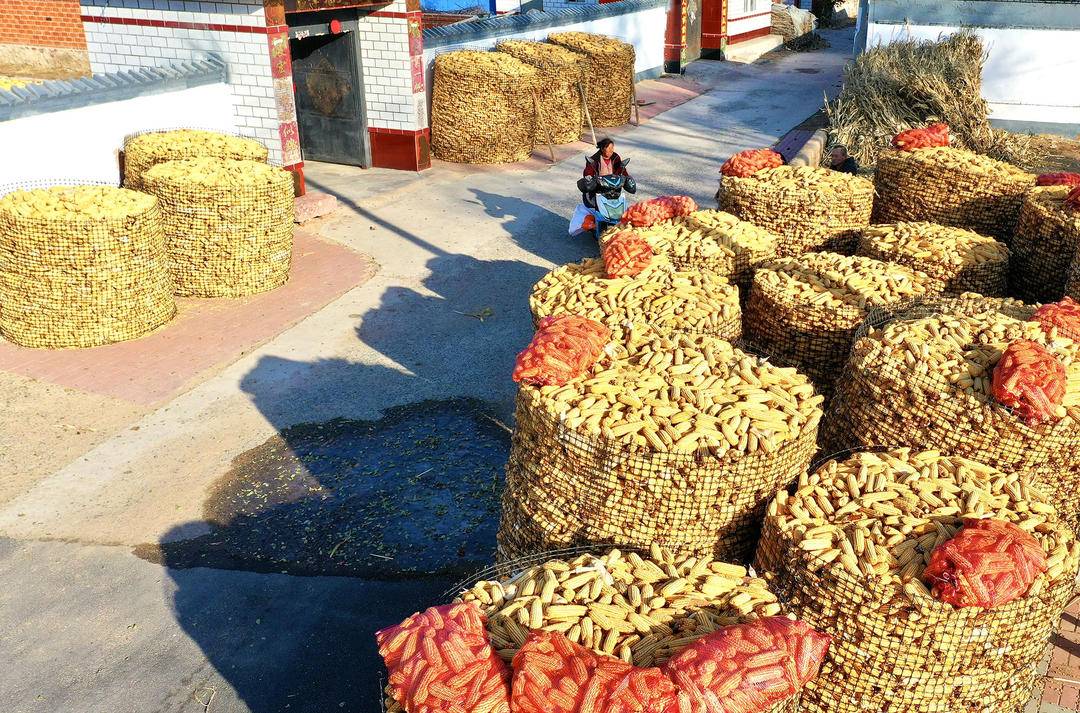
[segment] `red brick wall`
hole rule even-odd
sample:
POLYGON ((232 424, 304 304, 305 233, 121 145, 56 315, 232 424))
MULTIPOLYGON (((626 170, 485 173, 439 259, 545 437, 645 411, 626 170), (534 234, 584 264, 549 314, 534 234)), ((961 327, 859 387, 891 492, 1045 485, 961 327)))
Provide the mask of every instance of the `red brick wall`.
POLYGON ((86 42, 80 12, 79 0, 0 0, 0 44, 25 45, 71 49, 86 49, 86 42))

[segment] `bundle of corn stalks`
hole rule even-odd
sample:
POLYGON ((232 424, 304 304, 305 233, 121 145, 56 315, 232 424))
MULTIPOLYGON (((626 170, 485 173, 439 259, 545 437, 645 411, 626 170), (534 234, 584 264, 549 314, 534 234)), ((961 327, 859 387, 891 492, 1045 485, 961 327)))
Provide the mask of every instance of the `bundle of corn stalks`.
POLYGON ((806 35, 813 33, 817 26, 817 21, 812 13, 793 6, 780 3, 772 3, 771 10, 772 33, 781 35, 786 43, 806 35))
POLYGON ((874 165, 880 153, 900 131, 941 120, 951 127, 952 144, 1030 169, 1040 161, 1028 137, 992 130, 988 120, 988 106, 981 94, 981 72, 987 56, 980 38, 971 32, 959 32, 937 42, 906 40, 873 48, 858 57, 846 70, 843 90, 836 101, 825 103, 831 126, 830 143, 846 145, 850 153, 863 165, 874 165))

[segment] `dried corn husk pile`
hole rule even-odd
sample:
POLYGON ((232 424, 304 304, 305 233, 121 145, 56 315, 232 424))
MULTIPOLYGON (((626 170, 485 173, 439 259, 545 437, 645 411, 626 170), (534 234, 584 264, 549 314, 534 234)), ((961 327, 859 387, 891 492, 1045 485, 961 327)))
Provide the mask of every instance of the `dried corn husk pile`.
POLYGON ((562 266, 551 271, 534 286, 530 299, 530 305, 535 323, 547 316, 577 315, 597 321, 609 327, 617 339, 627 339, 632 334, 651 333, 662 335, 680 332, 706 334, 731 341, 740 338, 742 326, 737 288, 724 278, 708 271, 677 271, 664 256, 653 256, 651 263, 638 275, 606 279, 603 259, 588 259, 562 266))
POLYGON ((292 176, 287 171, 259 162, 204 158, 168 162, 156 165, 144 174, 145 189, 160 200, 171 268, 178 295, 205 297, 234 297, 266 292, 287 282, 291 261, 294 199, 292 176))
POLYGON ((781 35, 786 43, 813 32, 817 26, 817 21, 812 12, 781 3, 771 3, 771 33, 781 35))
POLYGON ((1066 208, 1063 202, 1070 192, 1071 186, 1032 187, 1023 200, 1015 233, 1011 240, 1012 252, 1010 283, 1013 295, 1027 302, 1046 302, 1059 300, 1064 293, 1069 276, 1069 268, 1080 245, 1080 213, 1066 208))
POLYGON ((990 296, 1004 296, 1007 288, 1009 250, 1004 243, 965 229, 928 223, 915 222, 871 226, 863 234, 856 254, 887 262, 893 262, 922 272, 944 284, 944 294, 958 295, 968 291, 990 296))
MULTIPOLYGON (((497 44, 496 49, 538 69, 541 81, 539 92, 543 123, 549 127, 551 141, 556 144, 572 143, 579 140, 584 122, 584 111, 580 89, 584 79, 587 60, 583 55, 560 46, 548 43, 520 40, 508 40, 497 44)), ((544 133, 538 132, 538 139, 547 137, 544 133)))
POLYGON ((628 348, 613 343, 591 373, 559 387, 522 386, 519 395, 498 540, 500 557, 509 559, 568 546, 605 544, 646 547, 655 542, 677 551, 737 562, 750 556, 765 503, 779 489, 794 481, 805 469, 814 452, 821 402, 808 379, 791 368, 780 368, 739 351, 723 340, 699 335, 676 335, 645 340, 628 348))
POLYGON ((13 191, 0 199, 0 335, 23 346, 51 348, 88 347, 137 338, 170 320, 175 312, 158 201, 151 196, 109 186, 85 185, 13 191))
POLYGON ((860 231, 869 225, 874 199, 874 184, 864 178, 816 167, 781 166, 776 168, 763 170, 749 177, 722 176, 717 197, 719 208, 782 237, 778 252, 780 256, 796 256, 809 251, 826 250, 849 253, 853 250, 860 231))
MULTIPOLYGON (((656 254, 667 256, 678 269, 709 271, 727 278, 738 286, 743 297, 748 294, 753 267, 765 260, 776 257, 780 240, 776 235, 727 213, 714 210, 700 210, 667 222, 644 228, 628 228, 645 240, 656 254)), ((601 237, 601 248, 616 234, 627 229, 621 227, 605 232, 601 237)))
POLYGON ((1080 346, 1067 338, 1047 335, 1039 324, 1029 321, 1035 310, 1016 301, 971 296, 927 302, 898 314, 887 321, 874 314, 855 343, 823 428, 823 441, 830 452, 879 446, 925 448, 974 459, 1008 473, 1028 473, 1049 495, 1063 521, 1080 531, 1080 427, 1080 346), (1028 339, 1044 346, 1064 364, 1069 382, 1059 421, 1030 426, 991 398, 992 372, 1007 344, 1017 339, 1028 339))
POLYGON ((536 96, 541 87, 541 71, 505 53, 462 50, 441 54, 435 57, 431 117, 431 146, 434 157, 447 161, 476 164, 508 163, 528 159, 535 145, 537 125, 536 96))
POLYGON ((1080 559, 1080 548, 1072 532, 1054 518, 1054 506, 1022 479, 967 459, 902 449, 883 453, 859 453, 843 461, 831 460, 802 481, 793 496, 782 491, 769 506, 756 564, 780 599, 812 627, 835 637, 820 675, 803 690, 800 709, 811 713, 940 713, 946 711, 1021 711, 1031 696, 1038 664, 1072 594, 1080 559), (952 537, 966 517, 992 517, 1010 521, 1034 535, 1047 552, 1049 570, 1037 577, 1027 595, 994 609, 955 606, 933 598, 920 578, 934 547, 952 537))
POLYGON ((154 165, 167 161, 194 158, 216 158, 267 162, 268 149, 257 140, 212 131, 192 129, 175 130, 134 134, 124 138, 124 186, 134 190, 144 191, 143 175, 154 165))
POLYGON ((934 147, 912 151, 889 151, 881 155, 874 179, 877 196, 874 205, 874 223, 888 223, 922 221, 964 228, 1008 242, 1015 230, 1025 192, 1035 185, 1035 176, 1011 165, 968 151, 952 147, 934 147))
POLYGON ((586 56, 586 96, 594 127, 611 127, 624 125, 630 121, 633 91, 635 80, 635 51, 633 45, 607 36, 578 32, 551 33, 548 37, 549 42, 562 46, 586 56))
POLYGON ((744 318, 744 336, 756 351, 795 366, 810 377, 821 392, 828 395, 846 359, 857 331, 871 309, 891 305, 900 305, 938 290, 939 285, 925 274, 902 266, 862 257, 852 257, 831 253, 808 253, 798 257, 779 259, 762 264, 755 274, 744 318))

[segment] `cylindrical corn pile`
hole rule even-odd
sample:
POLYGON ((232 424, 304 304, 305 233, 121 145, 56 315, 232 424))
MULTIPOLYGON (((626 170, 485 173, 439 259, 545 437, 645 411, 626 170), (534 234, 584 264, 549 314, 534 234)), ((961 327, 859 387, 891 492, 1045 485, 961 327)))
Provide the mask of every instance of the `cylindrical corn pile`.
POLYGON ((559 387, 522 386, 518 396, 516 424, 508 466, 499 539, 499 555, 506 560, 568 546, 606 544, 644 548, 655 542, 677 551, 741 562, 750 556, 766 501, 804 472, 814 452, 821 400, 806 377, 789 368, 781 368, 745 354, 719 338, 679 335, 650 339, 628 349, 613 343, 591 373, 559 387))
MULTIPOLYGON (((765 260, 776 257, 780 239, 768 231, 727 213, 714 210, 702 210, 647 228, 631 228, 633 232, 643 238, 658 255, 666 255, 679 270, 696 270, 709 271, 726 278, 737 285, 743 298, 748 294, 753 267, 765 260)), ((608 230, 601 237, 601 248, 614 236, 626 228, 608 230)))
POLYGON ((903 304, 937 290, 937 283, 924 274, 902 266, 862 257, 852 257, 831 253, 808 253, 799 257, 783 258, 763 264, 755 273, 744 320, 744 337, 756 351, 797 367, 811 378, 822 393, 830 395, 833 384, 846 360, 857 330, 872 308, 903 304))
POLYGON ((435 57, 431 117, 431 146, 433 155, 442 160, 462 163, 483 164, 507 163, 529 159, 536 141, 536 96, 541 87, 541 74, 537 69, 505 53, 464 50, 444 53, 435 57))
POLYGON ((1080 245, 1080 212, 1065 208, 1064 201, 1072 186, 1033 187, 1024 198, 1015 234, 1011 241, 1012 254, 1010 276, 1012 294, 1027 303, 1057 301, 1064 294, 1069 276, 1069 268, 1080 245))
POLYGON ((588 259, 553 269, 534 286, 530 299, 530 305, 535 323, 547 316, 576 315, 592 319, 609 327, 617 339, 623 340, 635 333, 671 334, 680 332, 706 334, 734 342, 740 337, 742 325, 737 288, 725 279, 707 271, 677 271, 665 257, 656 255, 643 271, 635 276, 606 279, 603 259, 588 259))
POLYGON ((762 170, 749 177, 723 176, 717 196, 719 208, 769 231, 781 237, 778 254, 782 256, 796 256, 810 251, 827 250, 849 254, 853 250, 861 230, 869 225, 874 199, 874 184, 864 178, 817 167, 780 166, 776 168, 762 170))
POLYGON ((291 261, 294 197, 292 177, 287 171, 259 162, 209 158, 166 162, 155 166, 144 174, 145 189, 160 200, 171 268, 178 295, 205 297, 234 297, 266 292, 287 282, 291 261))
POLYGON ((594 127, 609 127, 620 126, 630 122, 633 90, 635 79, 635 51, 633 45, 607 36, 578 32, 550 33, 548 41, 585 55, 587 59, 585 74, 587 101, 594 127))
POLYGON ((923 221, 966 228, 1007 242, 1012 238, 1025 192, 1035 184, 1035 177, 1014 166, 965 150, 952 147, 935 147, 909 151, 886 151, 880 156, 874 179, 877 195, 874 207, 874 223, 923 221))
MULTIPOLYGON (((984 298, 958 298, 917 305, 881 325, 859 333, 823 428, 823 441, 830 452, 879 446, 925 448, 974 459, 1009 473, 1028 473, 1050 497, 1063 521, 1080 531, 1080 368, 1080 345, 1062 337, 1050 338, 1038 323, 1029 321, 1035 309, 1015 301, 984 298), (1065 365, 1068 385, 1060 420, 1029 426, 991 396, 992 372, 1007 344, 1017 339, 1028 339, 1044 346, 1065 365)), ((872 315, 867 324, 879 321, 872 315)))
POLYGON ((108 186, 83 185, 14 191, 0 199, 0 335, 9 340, 28 347, 89 347, 136 338, 167 322, 175 312, 160 211, 155 198, 132 191, 108 186))
POLYGON ((193 158, 216 158, 267 162, 268 150, 259 141, 218 132, 194 129, 178 129, 168 131, 148 132, 130 135, 124 140, 124 187, 135 190, 144 191, 143 174, 156 164, 168 161, 193 158))
POLYGON ((923 272, 944 285, 944 294, 958 295, 967 292, 974 292, 988 296, 1004 296, 1007 288, 1009 251, 1005 244, 962 228, 915 222, 871 226, 863 234, 856 254, 879 260, 896 263, 923 272))
MULTIPOLYGON (((528 65, 535 67, 539 71, 541 82, 539 94, 542 111, 541 121, 549 128, 551 140, 558 145, 579 141, 584 121, 584 111, 579 87, 584 79, 586 60, 583 55, 560 46, 548 43, 519 40, 509 40, 498 43, 495 50, 510 55, 528 65)), ((548 138, 541 130, 537 130, 537 141, 548 138)))
POLYGON ((1068 280, 1066 284, 1065 295, 1070 297, 1080 302, 1080 250, 1074 259, 1071 266, 1068 280))
POLYGON ((770 504, 755 565, 793 614, 834 638, 820 675, 803 690, 800 709, 811 713, 932 713, 986 711, 1020 713, 1031 696, 1038 664, 1072 594, 1080 557, 1080 548, 1070 530, 1055 520, 1051 504, 1024 480, 967 459, 901 450, 884 453, 859 453, 844 461, 830 461, 802 482, 792 497, 783 492, 770 504), (1048 571, 1037 577, 1026 595, 996 608, 959 607, 934 599, 920 579, 934 547, 952 538, 964 518, 989 516, 1012 522, 1035 536, 1047 554, 1048 571))

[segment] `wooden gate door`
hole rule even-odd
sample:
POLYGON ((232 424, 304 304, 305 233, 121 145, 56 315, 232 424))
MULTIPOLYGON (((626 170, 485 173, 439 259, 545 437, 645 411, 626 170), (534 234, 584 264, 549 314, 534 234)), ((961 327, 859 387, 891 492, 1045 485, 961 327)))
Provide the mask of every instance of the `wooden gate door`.
POLYGON ((355 36, 352 31, 290 40, 297 113, 303 159, 361 166, 366 165, 368 135, 363 112, 363 92, 355 36))

